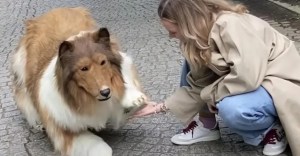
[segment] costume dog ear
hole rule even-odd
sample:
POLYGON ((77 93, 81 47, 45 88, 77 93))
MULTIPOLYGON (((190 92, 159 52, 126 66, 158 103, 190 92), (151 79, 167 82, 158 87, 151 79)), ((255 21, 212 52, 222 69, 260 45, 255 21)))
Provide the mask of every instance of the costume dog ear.
POLYGON ((109 44, 110 40, 110 34, 107 28, 101 28, 94 34, 94 38, 95 42, 99 43, 100 42, 104 43, 105 44, 109 44))
POLYGON ((74 47, 74 46, 71 42, 65 41, 64 41, 60 44, 59 48, 59 52, 58 57, 59 55, 59 61, 60 61, 62 66, 64 67, 64 65, 65 61, 69 60, 67 58, 72 51, 73 53, 74 47))
POLYGON ((74 48, 73 44, 67 41, 64 41, 60 44, 59 49, 59 56, 61 56, 65 53, 67 52, 71 52, 75 49, 74 48))

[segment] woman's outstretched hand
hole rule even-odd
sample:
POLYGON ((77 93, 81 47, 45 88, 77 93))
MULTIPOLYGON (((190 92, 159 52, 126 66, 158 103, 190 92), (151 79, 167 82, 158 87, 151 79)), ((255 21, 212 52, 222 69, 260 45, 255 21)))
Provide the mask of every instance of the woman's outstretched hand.
POLYGON ((152 101, 148 101, 145 106, 134 114, 133 117, 139 117, 148 115, 156 113, 158 113, 162 110, 160 109, 162 104, 163 103, 159 103, 159 104, 156 102, 152 101))

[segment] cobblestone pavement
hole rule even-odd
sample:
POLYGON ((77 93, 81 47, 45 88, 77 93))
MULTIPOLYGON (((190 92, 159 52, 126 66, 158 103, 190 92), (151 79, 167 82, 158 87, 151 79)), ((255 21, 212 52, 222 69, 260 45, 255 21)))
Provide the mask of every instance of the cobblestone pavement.
MULTIPOLYGON (((156 12, 158 0, 41 0, 37 1, 31 0, 0 0, 0 7, 0 94, 0 156, 53 156, 58 154, 53 152, 53 148, 45 134, 28 128, 28 126, 22 115, 16 106, 12 96, 11 79, 12 77, 9 71, 10 57, 23 31, 23 23, 25 19, 37 16, 52 8, 64 6, 83 6, 87 7, 91 10, 94 17, 100 22, 102 26, 107 26, 112 32, 118 36, 121 42, 123 50, 132 55, 138 67, 140 76, 147 92, 153 100, 160 101, 173 92, 176 87, 178 87, 180 68, 182 60, 176 41, 168 39, 167 33, 159 24, 156 12)), ((166 115, 157 115, 146 118, 140 118, 132 120, 120 130, 116 131, 105 130, 99 134, 111 145, 116 156, 132 156, 136 155, 151 156, 191 156, 195 155, 216 156, 237 156, 242 155, 249 156, 262 155, 262 147, 255 147, 244 144, 240 137, 232 133, 220 120, 222 139, 217 141, 196 144, 189 146, 176 146, 171 144, 170 138, 183 127, 171 114, 166 115)), ((250 11, 266 20, 277 29, 296 41, 297 46, 300 47, 300 24, 299 15, 262 0, 240 0, 250 6, 250 11)), ((289 150, 281 156, 290 155, 289 150)))
POLYGON ((292 6, 300 6, 300 1, 298 0, 276 0, 274 1, 278 1, 282 3, 286 3, 291 5, 292 6))

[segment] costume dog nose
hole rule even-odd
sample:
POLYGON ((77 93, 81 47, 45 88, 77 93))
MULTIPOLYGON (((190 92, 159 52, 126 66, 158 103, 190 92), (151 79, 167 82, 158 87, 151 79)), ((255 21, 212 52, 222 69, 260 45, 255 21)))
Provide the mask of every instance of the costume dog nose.
POLYGON ((107 89, 100 90, 100 94, 105 97, 108 97, 110 94, 110 89, 109 88, 105 88, 107 89))

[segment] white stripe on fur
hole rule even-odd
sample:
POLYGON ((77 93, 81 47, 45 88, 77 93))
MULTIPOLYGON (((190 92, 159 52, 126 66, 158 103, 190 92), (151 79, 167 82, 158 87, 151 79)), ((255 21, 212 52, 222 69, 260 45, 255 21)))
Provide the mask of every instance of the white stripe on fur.
POLYGON ((18 50, 13 57, 13 59, 12 68, 16 75, 16 82, 17 84, 15 89, 17 89, 18 94, 15 98, 19 108, 23 111, 26 118, 30 126, 36 127, 36 126, 40 124, 40 120, 36 110, 33 105, 32 101, 29 94, 28 93, 25 85, 26 77, 26 63, 27 59, 26 54, 26 50, 24 46, 21 46, 18 50))
POLYGON ((121 64, 121 70, 125 84, 125 91, 124 96, 121 102, 122 106, 126 108, 139 107, 142 103, 139 102, 140 99, 145 96, 135 85, 134 82, 135 77, 134 77, 132 69, 133 63, 131 58, 124 53, 122 52, 120 52, 121 56, 122 56, 123 60, 121 64))
POLYGON ((17 84, 19 85, 23 83, 25 83, 26 73, 26 60, 27 62, 26 57, 27 59, 26 54, 26 50, 24 46, 21 46, 16 53, 13 58, 13 62, 12 67, 15 73, 15 75, 16 73, 18 78, 17 80, 17 84))
POLYGON ((112 151, 111 147, 107 144, 105 143, 103 139, 89 132, 83 132, 85 133, 81 133, 80 135, 73 139, 73 143, 71 149, 71 156, 112 156, 112 151))

